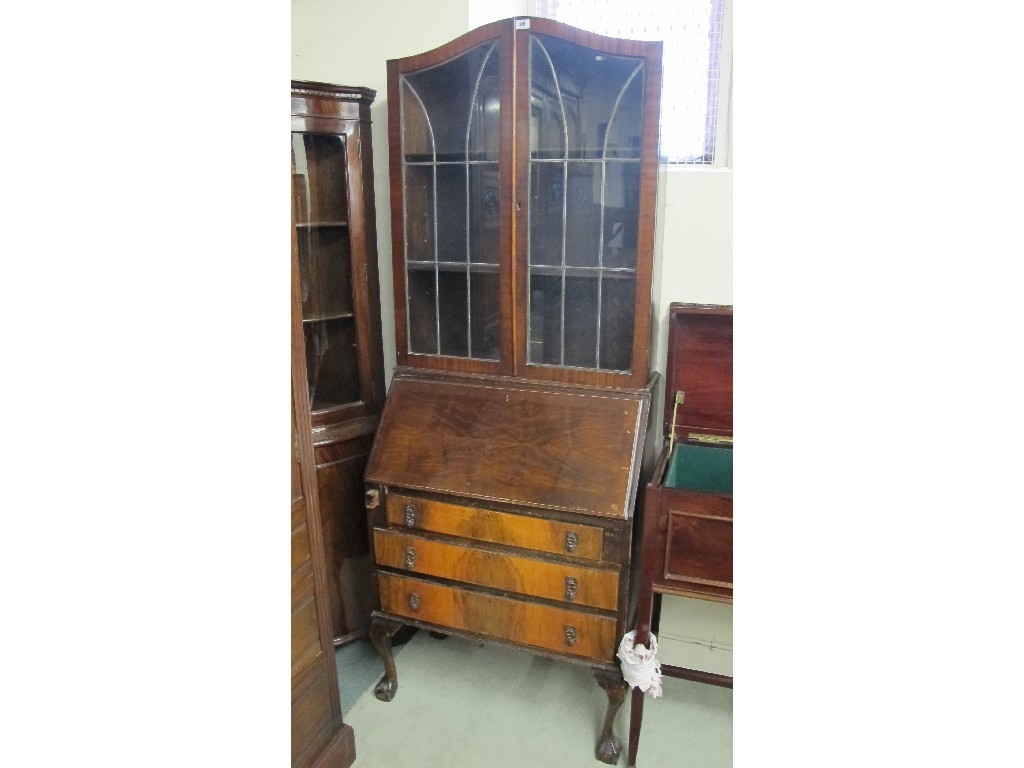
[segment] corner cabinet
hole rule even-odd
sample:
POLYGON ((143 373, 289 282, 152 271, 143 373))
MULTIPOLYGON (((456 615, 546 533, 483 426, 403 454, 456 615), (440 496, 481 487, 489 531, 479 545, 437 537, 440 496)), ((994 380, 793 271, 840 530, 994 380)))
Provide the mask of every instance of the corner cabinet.
POLYGON ((354 732, 351 726, 344 723, 341 710, 335 654, 330 628, 327 569, 325 565, 319 504, 317 497, 302 325, 300 309, 297 240, 293 230, 292 251, 291 424, 292 428, 291 501, 292 626, 291 635, 291 768, 348 768, 355 760, 354 732))
POLYGON ((375 96, 374 90, 294 80, 291 85, 292 189, 299 272, 301 330, 305 361, 305 384, 311 411, 311 434, 315 450, 316 484, 328 576, 328 594, 332 636, 336 645, 366 634, 372 607, 371 561, 363 505, 362 476, 384 398, 384 391, 370 121, 370 106, 375 96))
POLYGON ((614 765, 621 750, 612 725, 627 690, 614 655, 620 638, 630 626, 630 573, 635 499, 655 379, 648 370, 662 43, 610 39, 545 19, 523 17, 488 24, 430 52, 388 62, 389 137, 396 342, 398 363, 366 470, 366 502, 374 554, 377 607, 370 631, 386 670, 374 693, 384 702, 393 699, 399 683, 389 640, 403 624, 491 642, 590 667, 609 697, 595 756, 614 765))

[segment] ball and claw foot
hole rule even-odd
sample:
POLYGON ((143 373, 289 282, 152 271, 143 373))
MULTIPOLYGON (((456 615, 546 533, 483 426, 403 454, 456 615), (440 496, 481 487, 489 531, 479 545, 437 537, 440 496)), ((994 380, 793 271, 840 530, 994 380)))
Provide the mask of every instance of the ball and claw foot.
POLYGON ((621 753, 621 742, 612 735, 598 743, 595 753, 597 759, 609 765, 616 765, 621 753))
POLYGON ((398 688, 396 680, 389 680, 385 675, 374 688, 374 694, 377 699, 383 702, 389 702, 393 700, 398 688))

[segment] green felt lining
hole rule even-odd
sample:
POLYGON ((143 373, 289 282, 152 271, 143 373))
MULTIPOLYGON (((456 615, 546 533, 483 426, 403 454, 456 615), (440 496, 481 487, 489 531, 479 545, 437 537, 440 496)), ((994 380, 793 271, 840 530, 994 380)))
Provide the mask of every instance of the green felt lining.
POLYGON ((664 481, 664 487, 682 490, 690 490, 713 493, 732 494, 733 457, 731 448, 708 447, 684 444, 679 444, 674 447, 664 481))

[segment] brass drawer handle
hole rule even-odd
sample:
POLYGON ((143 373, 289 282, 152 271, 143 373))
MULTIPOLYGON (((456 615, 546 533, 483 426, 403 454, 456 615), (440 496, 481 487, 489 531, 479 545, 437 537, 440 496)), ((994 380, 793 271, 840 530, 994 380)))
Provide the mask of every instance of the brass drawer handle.
POLYGON ((413 527, 416 522, 416 506, 409 504, 404 507, 404 522, 406 527, 413 527))
POLYGON ((578 535, 576 531, 570 531, 566 533, 565 540, 565 549, 569 552, 573 552, 576 548, 578 544, 578 535))
POLYGON ((410 609, 414 611, 418 611, 421 601, 420 595, 414 592, 409 595, 408 602, 410 609))
POLYGON ((567 576, 565 579, 565 598, 567 601, 571 601, 575 600, 577 593, 577 581, 575 577, 567 576))
POLYGON ((405 566, 408 570, 414 568, 416 560, 416 551, 414 547, 411 546, 406 549, 405 558, 405 566))
POLYGON ((576 632, 576 628, 572 625, 565 625, 565 642, 567 646, 575 646, 577 637, 576 632))

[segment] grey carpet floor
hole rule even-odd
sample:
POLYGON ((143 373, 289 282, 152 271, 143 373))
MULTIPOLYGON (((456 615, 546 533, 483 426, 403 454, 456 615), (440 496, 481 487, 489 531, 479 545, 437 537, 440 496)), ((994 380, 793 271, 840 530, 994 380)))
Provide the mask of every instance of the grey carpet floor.
MULTIPOLYGON (((524 768, 528 767, 595 768, 605 765, 594 758, 594 748, 608 700, 587 668, 454 637, 441 640, 419 631, 408 644, 396 647, 399 692, 391 703, 379 702, 371 691, 384 668, 369 642, 358 641, 337 649, 344 721, 354 727, 358 768, 524 768)), ((665 677, 663 698, 646 699, 637 768, 729 768, 732 764, 732 690, 665 677)), ((624 744, 619 766, 625 766, 630 704, 628 695, 615 721, 615 734, 624 744)))

